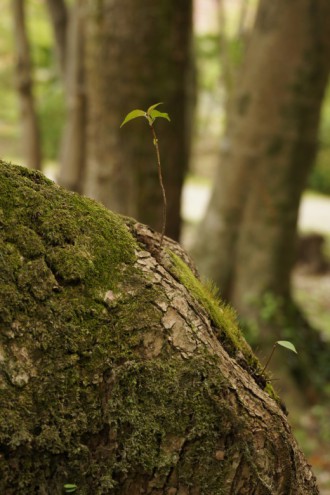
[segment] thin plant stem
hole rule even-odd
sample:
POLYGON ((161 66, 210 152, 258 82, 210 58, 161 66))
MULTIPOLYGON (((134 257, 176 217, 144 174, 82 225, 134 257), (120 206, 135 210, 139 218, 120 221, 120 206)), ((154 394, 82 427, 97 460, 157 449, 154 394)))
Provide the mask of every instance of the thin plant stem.
POLYGON ((270 362, 275 350, 277 346, 277 344, 276 342, 273 346, 272 350, 263 369, 261 372, 261 375, 265 371, 269 363, 270 362))
POLYGON ((160 153, 159 149, 158 140, 153 124, 149 124, 152 132, 153 138, 153 143, 155 147, 156 151, 157 158, 158 170, 159 183, 161 188, 163 201, 163 207, 162 226, 161 237, 159 246, 159 250, 161 250, 166 226, 166 221, 167 203, 165 190, 163 182, 161 163, 160 157, 160 153))

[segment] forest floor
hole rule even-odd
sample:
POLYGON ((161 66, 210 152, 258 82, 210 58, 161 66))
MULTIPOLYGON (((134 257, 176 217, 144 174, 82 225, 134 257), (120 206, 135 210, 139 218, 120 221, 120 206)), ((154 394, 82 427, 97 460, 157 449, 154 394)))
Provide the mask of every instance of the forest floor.
MULTIPOLYGON (((321 331, 325 339, 330 339, 330 198, 312 193, 305 193, 299 215, 299 229, 301 233, 317 232, 325 237, 325 255, 329 262, 329 269, 321 273, 313 273, 299 266, 294 272, 292 280, 293 284, 294 296, 310 323, 321 331)), ((287 403, 289 413, 289 420, 299 444, 304 451, 310 463, 317 478, 320 490, 320 495, 330 495, 330 410, 329 405, 317 404, 312 407, 302 409, 295 407, 294 403, 287 403)), ((195 230, 198 223, 202 218, 206 209, 210 194, 210 182, 206 179, 198 180, 192 176, 187 182, 184 191, 182 213, 184 220, 183 238, 182 243, 188 251, 193 242, 195 230)))

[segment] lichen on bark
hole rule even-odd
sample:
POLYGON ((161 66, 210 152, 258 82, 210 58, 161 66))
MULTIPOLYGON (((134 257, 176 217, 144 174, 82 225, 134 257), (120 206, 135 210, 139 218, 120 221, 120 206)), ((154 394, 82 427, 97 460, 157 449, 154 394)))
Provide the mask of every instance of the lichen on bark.
POLYGON ((145 226, 110 212, 93 201, 65 191, 38 173, 0 162, 0 326, 0 494, 62 494, 64 483, 76 483, 79 495, 135 495, 143 493, 152 495, 289 494, 317 494, 316 482, 292 437, 284 414, 258 381, 254 359, 248 360, 245 345, 235 352, 235 339, 228 344, 228 330, 235 323, 217 320, 214 300, 208 303, 195 292, 199 282, 189 270, 190 261, 180 247, 166 238, 163 252, 158 252, 159 237, 145 226), (187 280, 184 284, 171 253, 179 257, 187 280))

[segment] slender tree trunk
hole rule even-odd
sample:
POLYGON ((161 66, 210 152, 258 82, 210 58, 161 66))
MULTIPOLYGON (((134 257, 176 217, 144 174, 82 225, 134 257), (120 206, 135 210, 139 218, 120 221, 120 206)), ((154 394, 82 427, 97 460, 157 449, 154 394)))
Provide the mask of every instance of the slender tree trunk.
POLYGON ((65 79, 66 60, 67 52, 67 41, 68 19, 68 9, 65 0, 46 0, 46 2, 49 12, 54 34, 56 51, 59 64, 60 71, 63 79, 65 79))
POLYGON ((325 0, 314 1, 312 10, 308 0, 282 1, 271 3, 261 0, 255 26, 247 51, 229 121, 228 147, 223 151, 211 200, 205 217, 199 228, 195 249, 202 271, 215 279, 224 294, 232 300, 242 315, 247 314, 251 309, 253 301, 258 301, 267 290, 287 298, 290 293, 290 273, 294 260, 297 217, 300 198, 315 156, 320 109, 329 72, 330 48, 330 4, 325 0))
POLYGON ((83 192, 83 186, 86 158, 86 115, 87 107, 85 81, 84 59, 85 41, 84 27, 85 23, 83 10, 85 1, 81 0, 76 0, 75 5, 71 9, 69 18, 70 20, 69 24, 67 48, 67 64, 65 78, 65 90, 67 114, 62 140, 60 159, 60 169, 58 179, 60 184, 68 189, 79 192, 83 192))
POLYGON ((58 183, 70 190, 82 192, 86 158, 86 105, 84 58, 84 9, 85 1, 78 0, 69 8, 63 0, 47 0, 51 20, 57 49, 66 102, 66 121, 63 131, 61 147, 59 155, 60 167, 58 177, 58 183))
POLYGON ((41 170, 42 164, 40 134, 37 116, 33 94, 33 87, 30 50, 26 28, 24 0, 12 0, 14 32, 14 42, 16 53, 16 84, 19 98, 21 117, 22 141, 22 146, 26 161, 27 167, 41 170))
POLYGON ((180 212, 181 190, 188 159, 189 136, 187 131, 189 78, 191 63, 191 32, 192 0, 166 1, 107 0, 102 3, 89 2, 87 48, 88 88, 88 140, 86 193, 98 199, 107 206, 117 211, 133 216, 161 231, 162 215, 162 197, 157 174, 157 161, 153 144, 146 122, 136 121, 120 131, 119 126, 127 112, 136 108, 146 109, 153 103, 164 101, 164 111, 169 112, 172 122, 156 122, 159 140, 168 207, 167 234, 177 239, 180 231, 180 212))

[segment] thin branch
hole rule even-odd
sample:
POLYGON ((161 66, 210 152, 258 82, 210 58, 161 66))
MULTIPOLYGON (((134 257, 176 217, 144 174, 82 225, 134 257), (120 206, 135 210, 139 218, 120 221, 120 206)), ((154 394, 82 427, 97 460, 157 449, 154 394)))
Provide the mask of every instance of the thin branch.
POLYGON ((276 342, 273 346, 272 350, 263 369, 261 372, 262 375, 265 371, 269 363, 270 362, 275 350, 277 346, 277 344, 276 342))
POLYGON ((161 166, 160 153, 159 149, 158 140, 153 124, 149 124, 152 132, 153 138, 153 143, 155 147, 156 151, 158 168, 158 173, 159 181, 162 193, 163 201, 163 209, 162 226, 161 237, 160 241, 159 250, 161 250, 164 236, 166 227, 166 221, 167 203, 165 190, 163 182, 162 171, 161 166))

